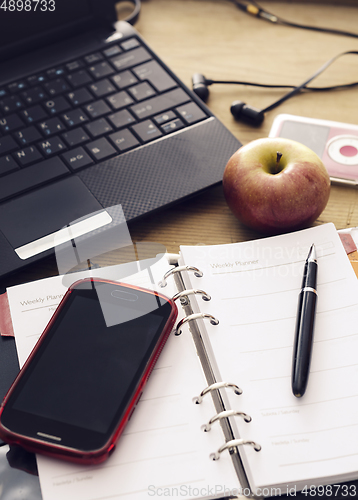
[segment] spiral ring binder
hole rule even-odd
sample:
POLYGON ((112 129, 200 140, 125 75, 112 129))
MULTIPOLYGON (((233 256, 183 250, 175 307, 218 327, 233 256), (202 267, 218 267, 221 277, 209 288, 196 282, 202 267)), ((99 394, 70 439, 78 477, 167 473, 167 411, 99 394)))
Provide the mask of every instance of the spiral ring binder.
POLYGON ((241 395, 243 391, 235 384, 227 382, 216 382, 207 387, 202 391, 198 397, 193 398, 193 402, 196 404, 200 404, 201 403, 204 396, 209 393, 215 390, 222 388, 232 388, 236 395, 241 395))
POLYGON ((222 419, 227 418, 233 416, 239 416, 243 418, 245 422, 249 423, 252 419, 251 416, 250 416, 243 412, 235 410, 226 410, 217 414, 210 419, 208 423, 203 425, 201 429, 206 432, 210 432, 212 424, 222 419))
POLYGON ((173 302, 174 301, 183 297, 186 297, 187 295, 196 294, 200 294, 202 295, 202 299, 206 301, 210 301, 211 300, 211 296, 204 291, 199 289, 189 289, 191 290, 186 290, 176 293, 172 298, 173 302))
POLYGON ((184 266, 178 266, 174 268, 171 269, 165 273, 162 279, 163 280, 159 282, 159 286, 164 288, 167 284, 167 278, 172 275, 176 273, 179 273, 183 271, 193 271, 195 276, 198 277, 202 277, 204 273, 197 268, 193 266, 186 265, 184 266))
MULTIPOLYGON (((229 417, 234 416, 240 416, 247 422, 251 422, 251 417, 243 412, 231 410, 226 410, 223 395, 219 389, 224 388, 230 388, 239 396, 243 391, 235 384, 227 382, 218 382, 211 366, 209 356, 201 335, 199 323, 192 320, 203 319, 209 319, 213 325, 217 325, 220 321, 210 314, 202 313, 198 313, 194 310, 190 301, 190 295, 197 294, 201 295, 203 300, 211 300, 210 294, 200 289, 186 289, 184 278, 182 272, 185 271, 193 272, 195 276, 199 278, 203 276, 203 272, 196 267, 188 265, 179 266, 176 261, 170 263, 176 265, 165 273, 162 279, 158 284, 161 288, 167 286, 167 279, 173 275, 178 291, 172 298, 173 301, 179 300, 185 314, 184 318, 178 322, 174 335, 180 335, 182 326, 188 322, 192 322, 190 330, 199 356, 203 367, 204 372, 208 385, 197 397, 193 398, 194 403, 200 404, 204 396, 210 393, 217 413, 211 418, 207 424, 201 427, 204 431, 209 431, 213 423, 220 420, 226 443, 216 453, 212 454, 212 458, 217 460, 225 449, 237 446, 243 444, 251 444, 257 449, 262 448, 254 442, 236 439, 232 426, 232 422, 229 417)), ((245 487, 250 487, 248 478, 246 474, 240 453, 230 453, 233 464, 241 485, 245 487)))
POLYGON ((241 439, 235 439, 230 441, 223 444, 217 451, 217 452, 210 454, 210 458, 215 461, 215 460, 219 460, 220 456, 221 453, 226 450, 234 448, 238 446, 245 445, 251 445, 254 449, 255 451, 259 452, 261 449, 261 445, 253 441, 241 439))
POLYGON ((181 334, 181 327, 187 322, 198 319, 205 318, 209 319, 211 324, 215 325, 219 324, 219 320, 210 314, 204 313, 195 313, 197 314, 192 314, 184 318, 178 323, 175 334, 177 336, 181 334))

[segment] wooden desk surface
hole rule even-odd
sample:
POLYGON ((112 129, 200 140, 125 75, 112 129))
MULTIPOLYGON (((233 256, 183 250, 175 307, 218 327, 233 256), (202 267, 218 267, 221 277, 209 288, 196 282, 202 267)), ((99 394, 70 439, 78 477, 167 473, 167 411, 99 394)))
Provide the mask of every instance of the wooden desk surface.
MULTIPOLYGON (((273 25, 250 16, 237 9, 230 2, 213 0, 144 0, 140 19, 136 27, 148 42, 187 85, 191 86, 191 75, 196 72, 203 73, 207 78, 283 84, 299 84, 311 75, 331 57, 348 50, 358 50, 358 39, 344 37, 273 25)), ((180 244, 215 244, 241 241, 261 236, 242 225, 230 212, 223 197, 221 186, 163 212, 131 225, 132 240, 139 241, 143 240, 161 242, 169 251, 176 252, 180 244)), ((358 124, 358 88, 330 92, 312 93, 296 96, 266 115, 263 125, 258 129, 234 121, 229 110, 231 103, 238 99, 262 109, 278 99, 286 91, 246 87, 214 85, 210 87, 209 107, 243 144, 255 139, 268 136, 274 117, 281 113, 289 113, 310 117, 358 124)), ((269 11, 291 20, 312 25, 331 27, 357 32, 358 7, 327 4, 280 2, 262 2, 269 11)), ((358 225, 358 190, 351 188, 332 186, 329 202, 316 224, 332 222, 339 228, 358 225)), ((358 56, 349 55, 342 58, 314 82, 318 85, 330 85, 358 81, 358 56)))
MULTIPOLYGON (((257 82, 284 84, 300 84, 329 59, 339 53, 349 50, 358 50, 358 39, 319 33, 281 26, 276 26, 245 14, 228 1, 220 0, 143 0, 140 18, 135 27, 175 73, 190 87, 192 73, 200 72, 210 79, 238 79, 257 82)), ((130 228, 133 241, 147 241, 161 243, 171 252, 177 252, 180 244, 216 244, 241 241, 261 236, 244 227, 229 211, 219 186, 176 206, 132 224, 130 228)), ((288 113, 311 117, 358 124, 358 88, 323 93, 308 93, 297 96, 267 114, 263 125, 257 129, 234 121, 229 110, 232 101, 239 99, 259 108, 264 108, 279 98, 285 91, 232 86, 217 85, 210 88, 209 107, 243 144, 257 138, 267 136, 275 116, 280 113, 288 113)), ((343 6, 343 2, 309 3, 284 2, 262 2, 268 10, 293 21, 314 25, 331 27, 358 32, 358 1, 354 0, 356 6, 343 6)), ((326 208, 316 223, 332 222, 339 228, 358 225, 358 190, 352 188, 332 186, 330 199, 326 208)), ((314 82, 318 85, 330 85, 358 81, 358 57, 350 55, 343 57, 314 82)), ((6 285, 38 278, 55 272, 55 264, 47 262, 23 272, 19 276, 6 280, 6 285)))

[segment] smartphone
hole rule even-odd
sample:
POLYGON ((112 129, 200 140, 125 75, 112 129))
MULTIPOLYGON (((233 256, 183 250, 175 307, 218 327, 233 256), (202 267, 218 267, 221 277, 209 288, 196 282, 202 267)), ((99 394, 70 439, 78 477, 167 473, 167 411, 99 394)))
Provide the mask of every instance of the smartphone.
POLYGON ((0 409, 0 438, 10 444, 17 444, 30 451, 44 454, 78 463, 91 464, 102 462, 111 454, 142 393, 145 384, 174 325, 177 315, 177 308, 172 300, 159 293, 126 284, 99 279, 91 278, 75 282, 68 290, 4 399, 0 409))

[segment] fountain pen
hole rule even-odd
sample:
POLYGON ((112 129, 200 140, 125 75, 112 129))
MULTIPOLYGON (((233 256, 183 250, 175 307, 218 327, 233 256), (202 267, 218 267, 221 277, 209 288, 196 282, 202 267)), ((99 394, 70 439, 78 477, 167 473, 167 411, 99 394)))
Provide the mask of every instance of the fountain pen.
POLYGON ((304 268, 302 287, 299 295, 294 344, 293 349, 292 378, 292 391, 294 395, 299 398, 304 395, 308 381, 313 343, 313 339, 317 293, 316 289, 317 279, 317 264, 316 253, 314 244, 312 243, 304 268))

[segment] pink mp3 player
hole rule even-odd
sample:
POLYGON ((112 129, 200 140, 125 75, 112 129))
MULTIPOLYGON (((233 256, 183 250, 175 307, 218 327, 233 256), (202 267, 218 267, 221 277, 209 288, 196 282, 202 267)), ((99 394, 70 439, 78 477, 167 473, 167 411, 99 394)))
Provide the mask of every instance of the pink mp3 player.
POLYGON ((280 114, 275 118, 268 137, 281 137, 295 140, 305 145, 314 151, 322 160, 333 182, 352 185, 358 185, 358 126, 356 125, 303 117, 287 114, 280 114))

